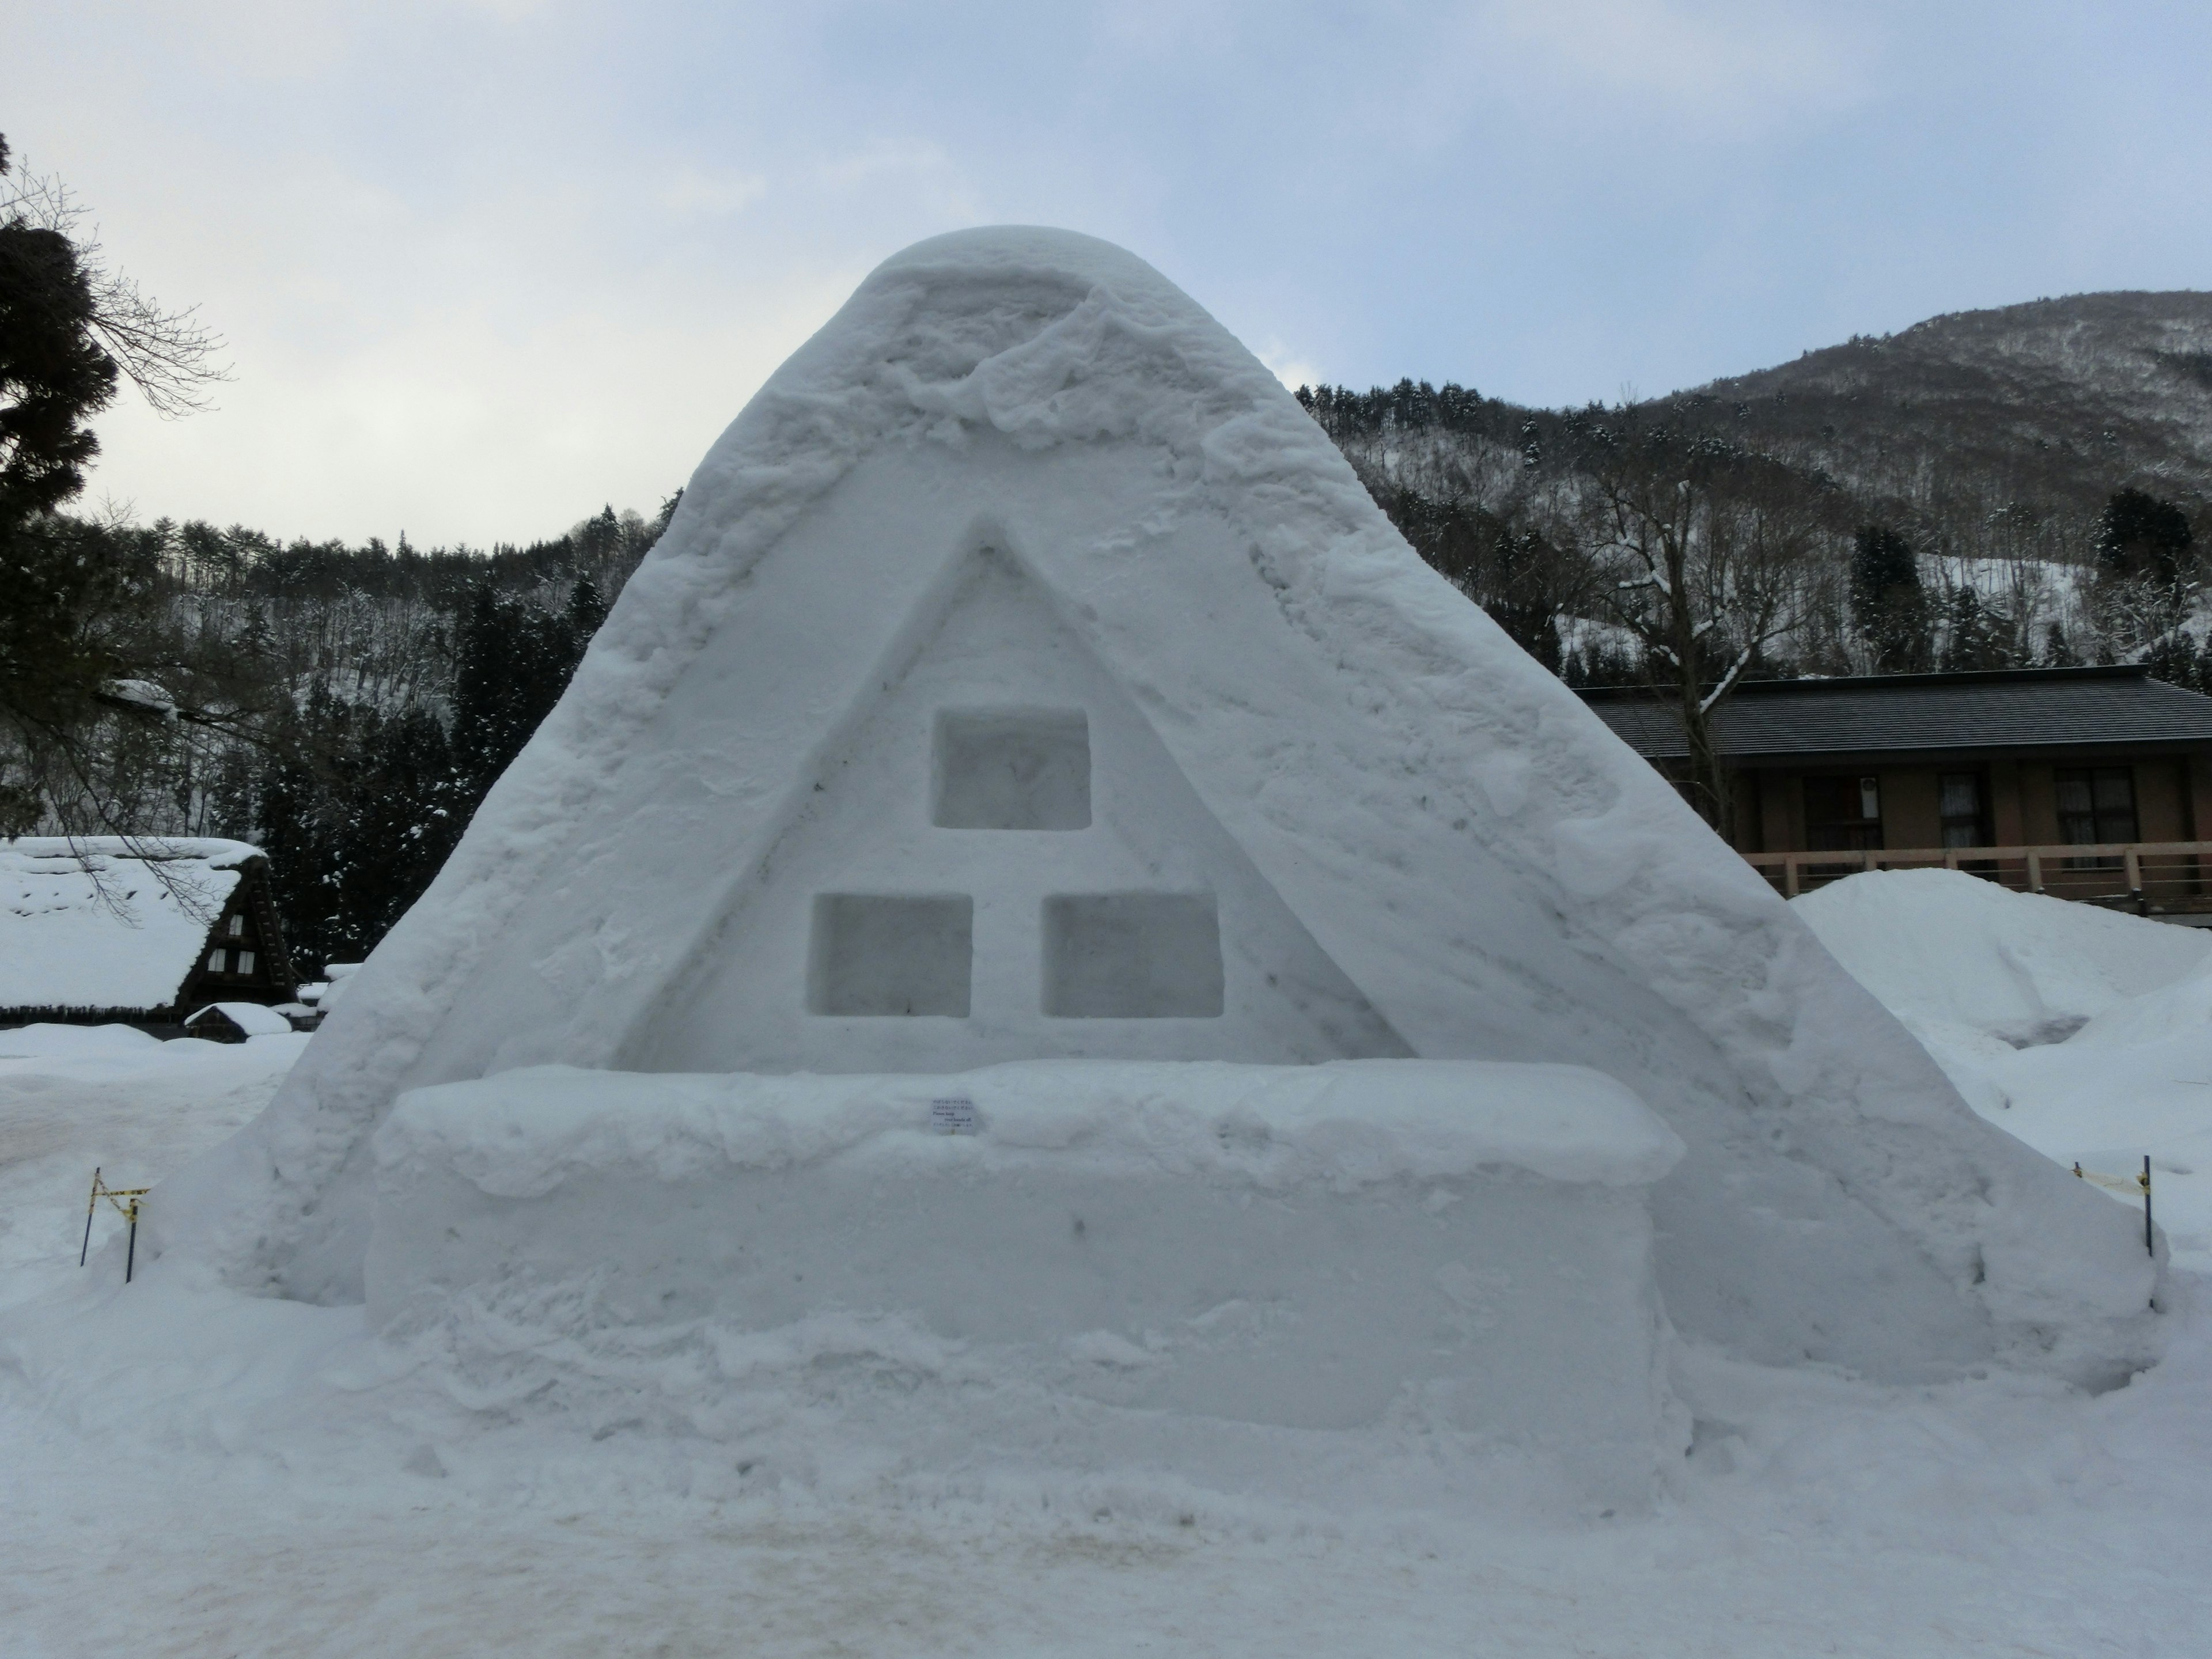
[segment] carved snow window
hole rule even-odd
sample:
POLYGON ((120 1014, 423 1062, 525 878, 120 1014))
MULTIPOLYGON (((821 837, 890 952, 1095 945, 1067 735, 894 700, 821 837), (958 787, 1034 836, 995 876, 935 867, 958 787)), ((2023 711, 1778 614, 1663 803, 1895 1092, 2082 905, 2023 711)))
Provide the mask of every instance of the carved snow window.
POLYGON ((1080 709, 981 708, 941 711, 937 717, 933 742, 933 823, 942 828, 1078 831, 1091 825, 1091 760, 1086 714, 1080 709))
POLYGON ((969 1011, 974 901, 966 895, 902 896, 860 894, 821 894, 814 898, 807 992, 807 1010, 818 1015, 966 1017, 969 1011))
POLYGON ((1224 976, 1216 902, 1211 893, 1124 892, 1052 896, 1044 902, 1044 973, 1042 1012, 1054 1018, 1218 1018, 1224 1007, 1224 976))

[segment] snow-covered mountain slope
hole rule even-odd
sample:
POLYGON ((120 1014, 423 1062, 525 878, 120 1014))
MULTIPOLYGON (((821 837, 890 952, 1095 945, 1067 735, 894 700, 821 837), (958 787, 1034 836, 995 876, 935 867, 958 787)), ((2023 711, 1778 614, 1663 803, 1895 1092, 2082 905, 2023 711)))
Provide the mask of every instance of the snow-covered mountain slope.
POLYGON ((2008 501, 2091 513, 2124 483, 2200 504, 2212 499, 2212 293, 2185 292, 2086 294, 1932 318, 1892 336, 1860 337, 1770 368, 1715 381, 1694 392, 1736 407, 1737 424, 1748 437, 1824 470, 1866 499, 1924 500, 1930 491, 1978 494, 1999 507, 2008 501))

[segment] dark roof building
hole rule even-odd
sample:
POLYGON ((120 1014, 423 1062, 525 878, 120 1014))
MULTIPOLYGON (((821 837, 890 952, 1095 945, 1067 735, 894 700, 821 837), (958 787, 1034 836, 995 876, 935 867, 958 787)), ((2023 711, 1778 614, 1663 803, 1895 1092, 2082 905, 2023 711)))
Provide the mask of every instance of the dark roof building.
MULTIPOLYGON (((1798 759, 2032 751, 2041 756, 2212 744, 2212 699, 2152 678, 2141 665, 1758 682, 1742 684, 1719 709, 1715 724, 1721 753, 1750 766, 1775 757, 1798 759)), ((1688 751, 1673 702, 1641 689, 1603 688, 1581 693, 1607 725, 1649 760, 1685 759, 1688 751)))
MULTIPOLYGON (((1747 683, 1716 714, 1717 747, 1731 777, 1736 847, 1790 892, 1804 879, 1875 864, 1960 863, 2037 889, 2178 909, 2203 908, 2212 878, 2212 853, 2177 850, 2212 833, 2212 698, 2154 679, 2140 665, 1747 683), (2091 846, 2135 849, 2075 856, 2068 849, 2091 846), (2001 859, 1966 858, 1966 849, 2006 849, 2001 859), (1825 864, 1799 854, 1856 854, 1825 864)), ((1680 775, 1689 751, 1673 699, 1647 689, 1601 688, 1581 694, 1607 726, 1662 771, 1680 775)))
POLYGON ((245 842, 195 838, 25 838, 0 842, 0 1026, 46 1021, 134 1024, 155 1029, 180 1026, 186 1015, 213 1003, 281 1005, 296 1002, 298 987, 282 936, 264 854, 245 842))

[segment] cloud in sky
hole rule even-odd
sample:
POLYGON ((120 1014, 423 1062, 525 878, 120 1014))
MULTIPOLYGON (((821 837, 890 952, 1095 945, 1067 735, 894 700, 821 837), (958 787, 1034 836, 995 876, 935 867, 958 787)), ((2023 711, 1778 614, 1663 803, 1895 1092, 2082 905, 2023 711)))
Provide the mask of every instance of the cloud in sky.
POLYGON ((812 7, 553 0, 392 0, 379 5, 283 3, 12 5, 0 86, 8 134, 24 160, 64 175, 96 212, 109 252, 164 301, 198 303, 229 342, 237 375, 213 414, 168 423, 119 402, 92 488, 155 514, 242 521, 280 534, 477 543, 550 534, 605 501, 652 510, 757 386, 880 258, 925 234, 994 221, 1060 223, 1119 240, 1161 266, 1287 376, 1368 383, 1409 374, 1547 404, 1686 386, 1942 311, 2105 287, 2203 287, 2212 240, 2199 88, 2212 62, 2212 19, 2197 4, 1894 0, 1500 0, 1356 6, 1157 0, 1089 7, 827 0, 812 7))

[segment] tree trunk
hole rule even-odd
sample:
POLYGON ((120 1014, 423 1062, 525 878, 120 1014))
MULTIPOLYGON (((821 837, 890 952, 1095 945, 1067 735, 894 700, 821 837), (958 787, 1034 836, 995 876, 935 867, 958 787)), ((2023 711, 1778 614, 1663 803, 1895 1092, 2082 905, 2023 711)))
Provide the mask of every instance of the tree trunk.
POLYGON ((1695 810, 1731 847, 1734 843, 1729 782, 1716 750, 1712 713, 1705 707, 1704 637, 1692 599, 1687 544, 1688 526, 1686 521, 1666 534, 1662 545, 1667 585, 1670 645, 1676 668, 1676 696, 1688 754, 1687 797, 1695 810))

